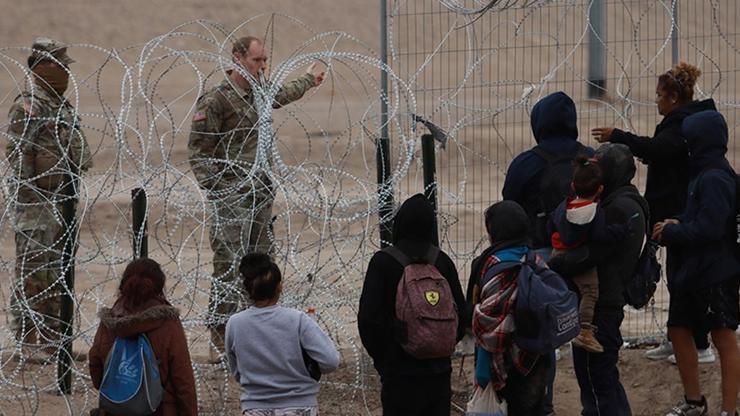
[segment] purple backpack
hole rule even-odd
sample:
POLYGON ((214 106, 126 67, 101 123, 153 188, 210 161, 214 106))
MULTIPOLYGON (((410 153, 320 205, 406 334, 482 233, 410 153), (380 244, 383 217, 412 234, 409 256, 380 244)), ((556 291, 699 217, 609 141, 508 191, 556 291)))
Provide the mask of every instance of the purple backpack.
POLYGON ((450 357, 454 351, 457 339, 458 314, 449 284, 434 265, 440 250, 436 247, 432 246, 424 259, 412 259, 395 247, 389 247, 383 250, 405 267, 397 288, 396 303, 396 316, 398 325, 396 336, 404 351, 415 358, 422 359, 450 357))

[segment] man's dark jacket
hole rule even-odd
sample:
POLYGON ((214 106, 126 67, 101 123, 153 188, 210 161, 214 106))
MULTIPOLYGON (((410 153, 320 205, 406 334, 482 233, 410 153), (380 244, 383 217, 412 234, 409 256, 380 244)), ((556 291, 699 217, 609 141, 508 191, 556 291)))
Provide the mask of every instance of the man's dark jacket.
POLYGON ((646 201, 632 183, 636 170, 633 156, 625 145, 607 143, 598 148, 595 155, 602 167, 604 187, 601 204, 605 216, 606 226, 630 223, 632 232, 626 239, 613 243, 588 243, 588 258, 579 260, 576 265, 566 262, 567 256, 559 256, 552 259, 550 265, 554 270, 567 278, 584 272, 593 267, 597 267, 599 286, 599 294, 596 306, 596 314, 601 310, 621 310, 625 304, 623 292, 625 283, 633 277, 646 235, 647 224, 649 217, 649 209, 646 201))

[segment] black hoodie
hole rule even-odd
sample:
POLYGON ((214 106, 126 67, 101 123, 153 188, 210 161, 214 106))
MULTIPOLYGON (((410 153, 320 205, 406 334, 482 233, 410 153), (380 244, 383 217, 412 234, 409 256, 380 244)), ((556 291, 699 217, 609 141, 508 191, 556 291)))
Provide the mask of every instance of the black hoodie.
MULTIPOLYGON (((421 360, 406 354, 394 336, 394 329, 396 321, 395 308, 397 287, 403 273, 403 266, 386 252, 377 251, 371 259, 366 273, 358 311, 358 328, 363 345, 373 360, 374 365, 381 377, 430 375, 447 373, 451 371, 450 358, 427 359, 421 360)), ((431 246, 435 215, 432 206, 423 195, 417 194, 406 200, 396 214, 394 221, 394 245, 411 258, 423 257, 431 246)), ((440 251, 435 266, 443 276, 447 279, 459 311, 464 306, 464 298, 455 265, 446 253, 440 251)), ((458 340, 462 338, 464 321, 459 317, 458 340)))
POLYGON ((683 211, 686 201, 689 178, 689 157, 685 137, 681 130, 682 124, 686 117, 704 110, 716 110, 715 102, 711 99, 700 101, 694 101, 683 106, 666 115, 656 127, 653 137, 642 137, 618 129, 614 130, 610 139, 611 143, 621 143, 627 145, 635 157, 640 158, 642 162, 648 165, 646 182, 645 195, 651 210, 651 224, 673 217, 683 211))
POLYGON ((604 188, 600 205, 604 211, 606 226, 629 223, 633 233, 625 239, 614 243, 589 243, 589 257, 574 264, 565 264, 566 256, 557 256, 550 261, 550 266, 561 275, 570 277, 580 274, 593 267, 597 267, 599 286, 599 293, 596 309, 597 313, 603 310, 621 310, 625 304, 623 293, 625 284, 634 274, 646 235, 649 210, 647 202, 632 183, 636 170, 634 159, 630 151, 625 145, 607 143, 598 148, 595 155, 602 167, 604 188))
POLYGON ((687 140, 690 156, 690 174, 692 178, 688 190, 689 194, 685 212, 678 217, 680 224, 670 224, 665 226, 661 240, 676 254, 669 257, 668 265, 669 289, 682 291, 693 290, 715 285, 740 276, 740 265, 731 253, 729 245, 730 236, 728 222, 733 220, 736 209, 736 176, 725 156, 728 142, 728 133, 727 124, 721 114, 715 111, 704 111, 686 118, 683 124, 683 133, 687 140))

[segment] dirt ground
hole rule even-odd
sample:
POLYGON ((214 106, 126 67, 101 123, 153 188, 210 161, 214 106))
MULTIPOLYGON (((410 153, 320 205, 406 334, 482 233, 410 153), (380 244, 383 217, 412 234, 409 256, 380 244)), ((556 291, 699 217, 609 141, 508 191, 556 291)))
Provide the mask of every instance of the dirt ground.
MULTIPOLYGON (((644 349, 626 349, 621 352, 619 367, 621 378, 629 399, 633 414, 641 416, 662 416, 683 396, 677 368, 666 361, 658 362, 644 359, 644 349)), ((358 380, 357 369, 345 362, 336 373, 331 374, 330 382, 322 385, 319 397, 320 411, 323 416, 381 415, 379 379, 372 370, 363 378, 358 380), (351 387, 358 381, 362 382, 363 388, 351 387)), ((579 390, 573 371, 572 361, 568 350, 564 349, 563 358, 558 362, 554 400, 556 414, 562 416, 574 416, 580 414, 579 390)), ((68 407, 64 400, 52 393, 41 393, 39 397, 39 408, 35 410, 31 408, 33 400, 0 400, 0 416, 59 416, 68 407)), ((457 358, 453 361, 453 410, 450 415, 461 415, 472 388, 472 359, 468 356, 461 369, 461 359, 457 358)), ((718 414, 720 397, 720 370, 718 361, 712 364, 701 364, 700 369, 700 381, 710 405, 710 414, 718 414)), ((219 400, 224 406, 223 410, 214 411, 214 403, 199 402, 204 415, 239 415, 238 391, 235 383, 231 382, 233 389, 219 400)), ((70 398, 74 408, 84 401, 82 393, 75 393, 70 398)), ((222 372, 216 371, 204 377, 216 379, 223 376, 222 372)), ((362 365, 368 365, 365 357, 362 365)))

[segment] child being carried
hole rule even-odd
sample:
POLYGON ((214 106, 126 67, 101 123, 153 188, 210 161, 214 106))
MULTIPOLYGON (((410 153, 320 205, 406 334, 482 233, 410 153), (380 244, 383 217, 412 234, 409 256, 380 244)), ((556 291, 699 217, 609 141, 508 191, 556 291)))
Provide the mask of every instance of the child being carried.
MULTIPOLYGON (((599 205, 598 199, 604 188, 601 169, 596 159, 578 156, 574 160, 574 171, 572 185, 575 196, 565 199, 551 215, 550 222, 552 229, 551 241, 553 249, 552 257, 562 256, 568 253, 580 258, 588 257, 588 243, 612 243, 626 239, 632 230, 628 223, 622 224, 606 225, 604 212, 599 205)), ((581 296, 579 311, 581 326, 581 332, 571 343, 590 352, 602 353, 604 348, 593 335, 597 328, 592 324, 595 306, 598 299, 599 287, 596 267, 572 278, 581 296)))

